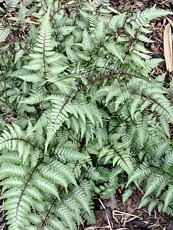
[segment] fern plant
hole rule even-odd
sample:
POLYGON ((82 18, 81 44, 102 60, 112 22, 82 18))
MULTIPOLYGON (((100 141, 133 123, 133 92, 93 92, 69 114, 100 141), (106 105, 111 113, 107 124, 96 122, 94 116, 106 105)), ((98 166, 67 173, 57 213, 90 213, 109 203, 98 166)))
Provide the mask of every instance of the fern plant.
POLYGON ((1 73, 1 104, 2 118, 0 144, 1 153, 0 158, 1 165, 0 170, 1 185, 3 186, 1 198, 4 199, 4 208, 8 225, 10 230, 31 229, 69 229, 74 230, 86 221, 95 223, 93 204, 93 196, 98 195, 104 197, 112 197, 120 186, 127 188, 123 196, 123 202, 131 195, 134 186, 142 186, 145 191, 140 206, 147 204, 150 212, 157 206, 159 210, 172 214, 171 205, 173 201, 172 192, 172 174, 173 154, 171 128, 173 113, 171 100, 172 82, 168 88, 164 86, 164 76, 159 76, 154 79, 150 77, 150 71, 164 60, 154 58, 143 60, 139 53, 146 54, 150 52, 143 46, 143 42, 152 42, 149 38, 149 24, 152 19, 170 14, 170 12, 153 8, 138 13, 113 15, 109 10, 109 1, 101 1, 95 0, 93 5, 79 1, 76 6, 72 5, 72 11, 68 12, 69 5, 64 4, 60 1, 42 1, 38 0, 20 5, 15 1, 9 10, 9 1, 4 2, 4 12, 13 13, 14 9, 18 11, 18 18, 14 28, 9 24, 5 26, 6 20, 0 28, 0 38, 2 43, 0 64, 2 68, 1 73), (28 17, 33 14, 39 21, 32 21, 31 26, 27 27, 28 17), (15 36, 15 46, 9 43, 9 32, 15 36), (28 27, 26 39, 26 31, 21 28, 28 27), (9 48, 11 53, 7 55, 9 48))

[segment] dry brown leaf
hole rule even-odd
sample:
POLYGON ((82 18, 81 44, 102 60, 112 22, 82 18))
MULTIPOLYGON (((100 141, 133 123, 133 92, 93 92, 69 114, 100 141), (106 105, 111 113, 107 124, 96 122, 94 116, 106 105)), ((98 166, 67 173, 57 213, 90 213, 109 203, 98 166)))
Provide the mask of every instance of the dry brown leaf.
POLYGON ((168 23, 165 28, 164 33, 164 54, 166 65, 166 69, 170 72, 172 72, 173 70, 173 63, 172 48, 172 40, 171 31, 171 27, 170 23, 168 23))
POLYGON ((132 198, 128 198, 130 199, 127 199, 126 203, 127 207, 128 212, 130 209, 131 211, 132 205, 132 198))

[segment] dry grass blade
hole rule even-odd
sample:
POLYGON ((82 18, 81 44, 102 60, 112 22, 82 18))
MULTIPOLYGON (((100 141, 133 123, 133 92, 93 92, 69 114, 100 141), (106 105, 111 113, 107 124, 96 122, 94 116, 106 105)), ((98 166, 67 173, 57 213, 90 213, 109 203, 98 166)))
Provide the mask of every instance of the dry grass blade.
POLYGON ((152 58, 152 56, 142 53, 138 51, 134 50, 133 52, 137 54, 137 55, 143 59, 148 59, 152 58))
MULTIPOLYGON (((112 226, 113 226, 112 222, 111 222, 107 213, 106 212, 106 216, 109 226, 110 230, 113 230, 112 226)), ((99 201, 104 209, 106 209, 106 208, 100 198, 99 201)))
POLYGON ((172 72, 173 70, 173 64, 172 49, 172 40, 171 31, 171 27, 170 23, 168 23, 165 28, 164 35, 164 53, 166 65, 166 69, 170 72, 172 72))
POLYGON ((117 223, 120 222, 123 227, 125 227, 127 222, 130 222, 137 218, 139 219, 140 218, 140 214, 138 215, 134 215, 130 213, 123 212, 118 210, 113 210, 113 218, 117 223), (121 220, 119 220, 118 221, 117 216, 121 216, 121 220))
POLYGON ((119 14, 119 12, 113 8, 109 6, 107 6, 107 9, 116 14, 119 14))
POLYGON ((166 18, 172 27, 173 29, 173 24, 172 20, 167 17, 166 18))

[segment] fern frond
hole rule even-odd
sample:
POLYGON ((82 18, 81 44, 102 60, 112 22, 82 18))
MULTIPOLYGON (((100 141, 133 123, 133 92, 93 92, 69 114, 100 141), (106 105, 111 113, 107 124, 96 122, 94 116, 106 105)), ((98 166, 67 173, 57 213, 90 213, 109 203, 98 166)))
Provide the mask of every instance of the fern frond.
POLYGON ((82 218, 80 216, 80 209, 78 203, 75 199, 71 197, 72 198, 68 198, 64 200, 64 203, 71 211, 72 212, 74 213, 75 211, 75 216, 78 224, 81 223, 82 223, 82 218))
POLYGON ((124 58, 123 55, 123 50, 122 46, 118 45, 114 45, 113 43, 108 43, 108 45, 106 47, 108 51, 108 52, 112 54, 117 58, 123 63, 124 62, 123 59, 124 58))
POLYGON ((57 205, 56 210, 57 214, 63 221, 68 227, 71 230, 77 229, 76 228, 75 224, 73 220, 74 216, 70 210, 71 209, 68 209, 65 205, 61 204, 62 205, 57 205))
POLYGON ((76 201, 80 203, 80 204, 84 209, 85 210, 90 214, 90 209, 88 201, 88 198, 83 190, 84 189, 81 189, 80 187, 78 188, 77 189, 73 191, 73 196, 76 201))
POLYGON ((22 103, 32 105, 37 104, 43 101, 46 97, 45 93, 41 91, 38 91, 38 92, 33 95, 32 95, 24 100, 20 102, 22 103))
POLYGON ((150 194, 156 189, 160 186, 161 182, 162 184, 164 180, 164 176, 162 175, 155 174, 157 175, 150 176, 149 180, 148 178, 147 188, 146 186, 146 191, 143 197, 144 198, 148 196, 150 194))
POLYGON ((117 15, 112 17, 109 23, 109 28, 114 32, 116 32, 118 28, 124 27, 122 26, 125 24, 126 18, 126 16, 127 18, 126 13, 121 13, 123 14, 117 15))
POLYGON ((131 173, 133 170, 133 165, 131 161, 131 158, 128 154, 124 153, 116 152, 116 155, 113 159, 113 165, 117 164, 118 165, 124 169, 127 173, 131 173))
POLYGON ((145 176, 148 176, 151 172, 151 171, 150 167, 146 164, 143 164, 137 168, 132 174, 132 176, 131 174, 127 183, 126 187, 133 181, 135 181, 141 178, 145 178, 145 176))
POLYGON ((66 230, 67 228, 68 227, 64 225, 62 221, 60 221, 56 218, 54 218, 56 217, 52 218, 48 220, 48 224, 54 229, 61 230, 66 230))
POLYGON ((158 202, 159 201, 155 200, 151 202, 150 203, 148 207, 148 210, 150 216, 152 212, 155 207, 157 206, 158 202))
POLYGON ((164 205, 163 209, 165 212, 168 206, 169 206, 172 201, 173 197, 173 186, 171 185, 170 184, 167 190, 164 194, 164 205))
POLYGON ((76 186, 77 186, 77 183, 73 173, 69 166, 60 162, 56 160, 54 160, 50 162, 48 161, 50 163, 45 162, 44 164, 49 166, 49 168, 59 172, 61 174, 70 182, 76 186))
POLYGON ((96 37, 100 43, 104 41, 103 40, 105 37, 105 24, 104 20, 105 22, 104 17, 102 20, 101 18, 97 25, 95 32, 96 37))
POLYGON ((58 199, 59 197, 59 195, 57 190, 54 184, 48 180, 42 177, 38 174, 35 174, 33 178, 33 182, 36 187, 42 191, 46 191, 51 194, 57 197, 58 199))
POLYGON ((83 36, 83 49, 86 51, 91 52, 93 49, 93 43, 91 37, 86 29, 85 31, 84 29, 83 36))
POLYGON ((44 168, 44 166, 39 170, 44 177, 46 179, 64 187, 67 188, 68 183, 67 182, 67 181, 63 175, 56 171, 52 169, 48 169, 46 165, 44 168))
POLYGON ((172 14, 171 13, 165 10, 155 9, 157 8, 153 7, 152 8, 144 10, 145 11, 135 13, 132 17, 127 20, 127 23, 131 23, 132 24, 134 28, 139 28, 139 27, 148 25, 149 22, 154 19, 158 17, 164 16, 168 14, 172 14))
POLYGON ((164 16, 171 12, 153 8, 135 13, 123 13, 113 16, 107 8, 109 0, 94 0, 94 4, 80 1, 78 8, 69 11, 61 5, 61 1, 46 0, 29 1, 5 0, 3 5, 0 29, 1 56, 0 61, 2 81, 0 85, 1 96, 0 105, 1 126, 0 141, 0 175, 2 190, 1 198, 4 199, 4 209, 6 213, 9 230, 49 230, 66 229, 75 230, 86 221, 91 223, 95 223, 93 200, 94 195, 107 198, 114 197, 117 189, 127 187, 123 197, 123 203, 131 196, 134 188, 140 185, 145 193, 139 206, 148 205, 149 214, 156 206, 159 211, 164 211, 173 215, 171 208, 173 201, 171 193, 173 166, 172 135, 173 109, 172 93, 173 83, 167 84, 164 76, 153 77, 152 69, 156 67, 162 60, 153 58, 147 59, 141 57, 138 53, 149 54, 147 48, 143 46, 143 42, 153 42, 149 37, 149 22, 157 16, 164 16), (12 28, 11 19, 9 26, 6 18, 15 18, 12 28), (125 181, 128 173, 129 180, 125 181))
POLYGON ((4 164, 6 163, 2 164, 1 169, 1 173, 0 178, 3 179, 9 177, 24 177, 26 174, 26 169, 24 167, 15 165, 16 164, 4 164))
POLYGON ((10 32, 10 29, 7 27, 6 29, 4 26, 0 25, 0 42, 1 42, 5 41, 10 32))
POLYGON ((97 180, 96 181, 100 179, 101 178, 100 174, 96 168, 89 166, 91 167, 89 167, 86 169, 84 171, 86 178, 89 178, 93 180, 97 180))
POLYGON ((3 182, 0 182, 0 185, 2 185, 6 188, 9 189, 7 188, 16 187, 20 187, 23 183, 21 182, 23 181, 18 178, 20 177, 9 177, 11 178, 4 179, 3 182))
POLYGON ((126 192, 124 192, 122 197, 123 199, 123 203, 125 203, 132 194, 132 192, 133 192, 131 188, 128 189, 124 191, 126 192))
POLYGON ((67 162, 82 160, 85 160, 89 158, 89 156, 85 154, 83 154, 74 150, 73 150, 70 148, 57 148, 55 151, 55 156, 59 157, 60 161, 67 162))
POLYGON ((166 170, 173 165, 173 152, 170 152, 166 154, 164 161, 164 165, 163 166, 166 170))
POLYGON ((40 201, 41 202, 43 198, 43 194, 39 191, 40 190, 35 187, 28 186, 25 191, 26 194, 30 197, 31 197, 37 201, 40 201))
POLYGON ((19 0, 5 0, 4 5, 4 6, 7 11, 11 11, 15 9, 13 8, 16 8, 19 2, 19 0))

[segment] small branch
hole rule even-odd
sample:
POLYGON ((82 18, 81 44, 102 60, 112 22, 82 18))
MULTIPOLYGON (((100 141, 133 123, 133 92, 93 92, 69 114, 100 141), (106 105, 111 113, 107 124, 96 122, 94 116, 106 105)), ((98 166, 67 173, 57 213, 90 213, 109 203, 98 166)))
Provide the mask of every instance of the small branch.
MULTIPOLYGON (((107 213, 106 212, 106 216, 109 226, 110 230, 113 230, 112 225, 107 213)), ((106 210, 106 208, 101 200, 102 199, 98 199, 104 209, 106 210)))
POLYGON ((134 217, 139 218, 139 216, 131 214, 132 213, 128 213, 117 210, 114 209, 113 211, 113 215, 126 215, 134 217))

